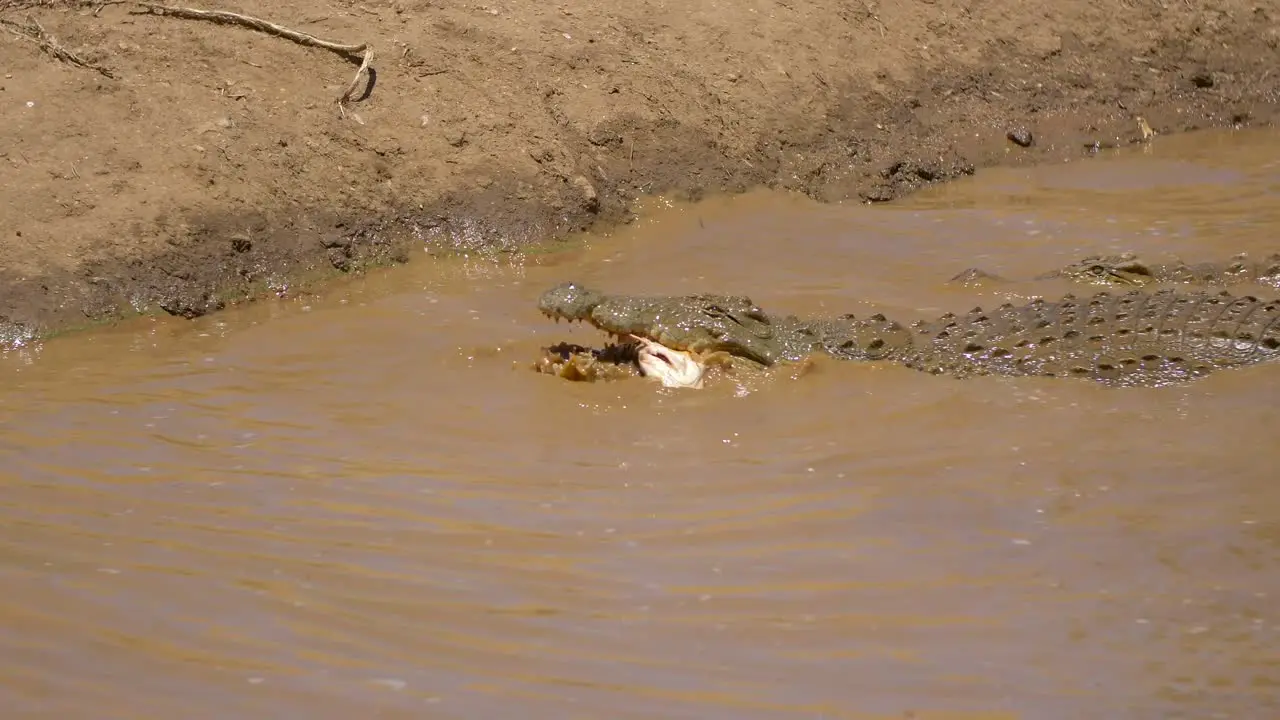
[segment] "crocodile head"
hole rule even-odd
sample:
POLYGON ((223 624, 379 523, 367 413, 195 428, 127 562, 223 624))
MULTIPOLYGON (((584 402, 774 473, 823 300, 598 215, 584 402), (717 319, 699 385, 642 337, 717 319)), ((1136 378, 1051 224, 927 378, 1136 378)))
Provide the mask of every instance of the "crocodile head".
POLYGON ((659 346, 667 350, 699 356, 721 352, 767 366, 785 359, 799 359, 777 336, 774 320, 747 297, 705 294, 677 296, 608 295, 569 281, 549 289, 538 299, 541 313, 557 320, 584 321, 609 334, 620 338, 638 340, 642 350, 657 352, 659 346))
POLYGON ((1119 255, 1107 256, 1091 256, 1070 264, 1057 271, 1041 276, 1041 278, 1061 278, 1080 283, 1110 286, 1120 285, 1141 287, 1155 280, 1154 273, 1150 267, 1133 253, 1124 253, 1119 255))

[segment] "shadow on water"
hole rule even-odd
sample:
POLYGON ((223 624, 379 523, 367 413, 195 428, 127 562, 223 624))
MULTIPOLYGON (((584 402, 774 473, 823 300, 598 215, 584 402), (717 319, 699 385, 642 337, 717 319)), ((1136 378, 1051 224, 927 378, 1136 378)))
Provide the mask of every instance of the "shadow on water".
POLYGON ((983 289, 949 287, 945 280, 971 265, 1024 279, 1090 253, 1128 250, 1198 261, 1280 250, 1280 133, 1264 131, 1161 139, 1149 148, 1062 167, 990 171, 889 207, 825 206, 768 192, 683 207, 657 201, 637 224, 564 255, 423 262, 347 283, 315 298, 261 304, 190 322, 150 319, 9 354, 0 361, 0 484, 0 703, 16 716, 103 717, 567 717, 898 718, 1259 717, 1279 710, 1280 486, 1276 485, 1279 367, 1224 372, 1186 387, 1121 391, 1076 381, 936 378, 895 367, 819 362, 812 373, 696 392, 663 391, 646 382, 570 383, 528 370, 543 344, 600 339, 588 328, 547 323, 533 303, 546 286, 571 278, 623 292, 747 292, 762 306, 799 313, 880 311, 905 320, 1066 291, 1054 281, 1019 282, 983 289))

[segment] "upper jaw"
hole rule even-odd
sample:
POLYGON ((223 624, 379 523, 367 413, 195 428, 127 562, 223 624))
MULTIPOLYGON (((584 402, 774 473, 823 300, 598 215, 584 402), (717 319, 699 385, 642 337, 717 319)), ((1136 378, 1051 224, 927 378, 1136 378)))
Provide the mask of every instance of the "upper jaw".
POLYGON ((620 343, 633 342, 649 348, 648 343, 674 352, 702 356, 718 352, 744 358, 765 366, 773 364, 773 359, 763 352, 745 345, 721 340, 714 328, 699 328, 696 322, 676 322, 663 318, 663 313, 659 309, 628 307, 624 313, 605 301, 593 304, 587 311, 575 311, 572 316, 554 308, 541 307, 539 311, 554 321, 585 322, 620 343))
POLYGON ((563 319, 570 323, 580 323, 584 322, 590 325, 596 329, 606 333, 611 338, 620 341, 626 340, 638 335, 643 335, 643 333, 634 333, 630 331, 616 331, 603 326, 593 317, 589 314, 584 317, 575 317, 566 315, 558 311, 553 310, 541 309, 542 314, 558 323, 563 319))

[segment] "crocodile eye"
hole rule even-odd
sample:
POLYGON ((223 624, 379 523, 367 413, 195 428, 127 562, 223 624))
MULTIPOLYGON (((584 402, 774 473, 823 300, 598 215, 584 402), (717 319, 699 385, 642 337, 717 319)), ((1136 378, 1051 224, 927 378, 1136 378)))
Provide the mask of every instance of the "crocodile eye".
POLYGON ((1106 274, 1106 270, 1105 266, 1101 265, 1091 265, 1088 271, 1092 274, 1097 276, 1101 276, 1106 274))

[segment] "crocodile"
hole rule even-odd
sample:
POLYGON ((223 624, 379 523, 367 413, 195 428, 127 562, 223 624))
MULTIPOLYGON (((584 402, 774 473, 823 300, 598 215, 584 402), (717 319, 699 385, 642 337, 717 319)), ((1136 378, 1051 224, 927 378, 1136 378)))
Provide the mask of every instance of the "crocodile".
POLYGON ((1003 304, 988 311, 978 307, 964 314, 947 313, 935 319, 905 325, 877 313, 861 319, 850 314, 822 319, 770 314, 744 295, 695 294, 679 296, 609 295, 571 281, 548 289, 538 300, 539 311, 550 318, 585 322, 621 341, 641 339, 670 353, 681 354, 701 368, 707 356, 724 355, 761 367, 802 360, 819 353, 843 360, 891 362, 928 373, 960 378, 985 375, 1075 377, 1115 386, 1161 386, 1192 380, 1224 368, 1245 366, 1280 358, 1280 300, 1267 301, 1223 291, 1101 291, 1085 298, 1068 294, 1056 301, 1037 299, 1023 305, 1003 304))
MULTIPOLYGON (((1280 289, 1280 253, 1274 253, 1255 260, 1244 253, 1238 254, 1223 262, 1208 262, 1189 264, 1179 260, 1166 263, 1150 263, 1134 253, 1126 252, 1114 255, 1092 255, 1058 269, 1036 276, 1036 280, 1060 278, 1085 285, 1142 287, 1159 284, 1181 284, 1206 287, 1215 286, 1220 287, 1252 283, 1280 289)), ((950 280, 954 283, 971 284, 985 280, 1006 282, 1005 278, 971 267, 950 280)))

